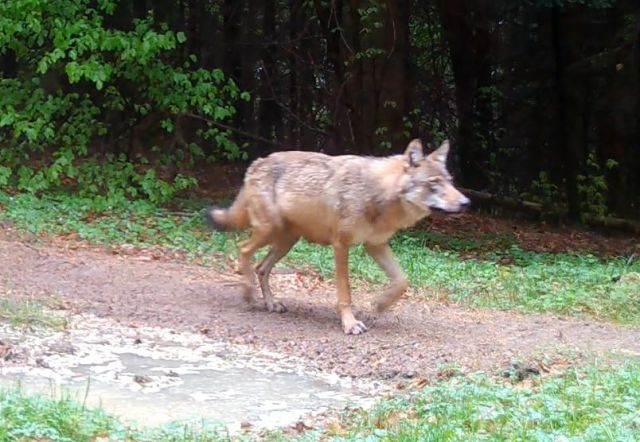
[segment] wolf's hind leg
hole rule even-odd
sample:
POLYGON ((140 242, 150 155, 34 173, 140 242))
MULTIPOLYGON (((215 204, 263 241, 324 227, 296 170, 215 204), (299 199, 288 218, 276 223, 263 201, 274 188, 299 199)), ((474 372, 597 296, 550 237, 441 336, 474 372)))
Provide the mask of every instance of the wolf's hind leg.
POLYGON ((274 301, 274 297, 269 286, 269 280, 270 274, 275 264, 283 258, 291 249, 298 240, 298 238, 293 236, 284 236, 276 239, 267 255, 256 268, 260 285, 265 303, 268 311, 281 313, 286 311, 285 305, 278 301, 274 301))
POLYGON ((392 305, 401 297, 408 287, 408 283, 405 275, 399 264, 395 259, 391 250, 388 244, 375 245, 369 244, 365 244, 365 248, 368 254, 375 260, 385 273, 389 277, 391 281, 388 287, 384 290, 383 294, 376 299, 374 306, 377 312, 382 312, 392 305))
POLYGON ((252 303, 255 302, 254 292, 255 290, 255 277, 252 265, 252 259, 255 252, 266 245, 270 242, 270 231, 260 231, 254 230, 251 237, 241 244, 238 262, 238 269, 244 278, 243 285, 243 296, 248 303, 252 303))

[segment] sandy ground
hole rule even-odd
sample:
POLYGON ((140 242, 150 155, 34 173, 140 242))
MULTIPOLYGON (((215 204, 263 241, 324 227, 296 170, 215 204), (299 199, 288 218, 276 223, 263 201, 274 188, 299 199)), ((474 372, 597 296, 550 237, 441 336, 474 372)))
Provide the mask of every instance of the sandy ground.
POLYGON ((333 287, 292 270, 280 270, 271 277, 274 293, 289 308, 286 313, 269 313, 262 308, 245 304, 234 282, 237 276, 210 268, 162 259, 144 251, 129 251, 20 238, 8 228, 0 237, 0 288, 13 296, 34 298, 77 314, 92 314, 125 326, 142 327, 161 327, 179 332, 196 332, 212 340, 244 345, 262 351, 274 351, 303 359, 315 370, 347 376, 402 383, 439 377, 446 368, 455 365, 465 370, 499 371, 514 360, 541 362, 543 351, 547 360, 596 352, 640 355, 640 330, 587 320, 546 315, 526 315, 487 309, 471 309, 416 300, 410 296, 400 302, 394 310, 378 316, 369 307, 373 293, 354 293, 356 315, 368 325, 370 330, 362 336, 343 335, 334 307, 335 299, 333 287))

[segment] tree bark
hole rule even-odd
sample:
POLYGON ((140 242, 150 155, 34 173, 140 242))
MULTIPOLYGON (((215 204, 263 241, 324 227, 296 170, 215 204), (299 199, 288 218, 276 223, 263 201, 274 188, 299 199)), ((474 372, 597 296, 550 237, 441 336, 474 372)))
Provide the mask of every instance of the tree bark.
POLYGON ((487 159, 491 141, 490 136, 478 137, 478 132, 488 133, 487 128, 477 123, 488 120, 491 110, 479 95, 481 88, 491 86, 491 66, 490 53, 492 40, 490 27, 491 11, 491 2, 487 0, 475 0, 471 2, 463 0, 439 0, 438 5, 445 35, 450 47, 450 53, 455 85, 456 108, 458 119, 458 132, 456 149, 461 160, 462 179, 465 185, 478 188, 485 188, 489 183, 487 176, 487 159))
POLYGON ((404 120, 411 108, 411 96, 414 88, 408 63, 410 55, 409 26, 410 1, 406 0, 393 1, 393 0, 386 1, 387 11, 383 32, 384 36, 383 40, 385 55, 377 66, 376 81, 379 91, 377 114, 378 116, 377 126, 386 128, 386 133, 381 136, 374 136, 373 146, 378 146, 384 141, 391 143, 391 151, 396 152, 401 151, 407 145, 408 137, 405 133, 404 120))
POLYGON ((277 101, 277 90, 276 79, 279 74, 277 70, 276 55, 276 16, 275 0, 267 0, 262 4, 264 5, 262 26, 263 30, 263 38, 267 43, 262 50, 260 68, 261 73, 260 78, 260 98, 259 107, 260 135, 264 138, 269 139, 278 140, 281 135, 282 123, 282 113, 277 101))
POLYGON ((640 20, 637 6, 630 8, 628 2, 619 2, 606 15, 609 32, 605 39, 608 54, 615 54, 604 59, 600 68, 606 80, 605 92, 602 96, 600 117, 597 121, 598 129, 598 152, 599 162, 607 177, 608 191, 608 207, 618 214, 628 213, 634 194, 629 170, 638 170, 640 164, 632 146, 638 143, 639 126, 638 115, 640 111, 640 65, 638 60, 640 41, 640 20), (608 160, 613 160, 618 164, 611 168, 607 166, 608 160), (626 33, 632 34, 632 38, 625 38, 626 33), (629 17, 635 20, 628 24, 629 17))
POLYGON ((222 9, 223 15, 224 43, 225 41, 224 54, 225 54, 223 68, 225 74, 237 81, 241 78, 242 72, 241 73, 240 52, 238 43, 238 39, 240 32, 240 25, 244 2, 235 0, 224 0, 222 9))
POLYGON ((577 105, 578 95, 577 86, 566 70, 566 66, 572 62, 568 46, 572 43, 571 38, 566 35, 565 29, 571 29, 572 24, 562 18, 560 8, 555 5, 552 10, 552 35, 555 58, 555 65, 556 87, 561 129, 560 148, 563 154, 565 168, 566 190, 568 201, 569 216, 577 220, 580 215, 580 201, 577 184, 577 176, 582 168, 583 157, 580 146, 584 144, 581 110, 577 105))

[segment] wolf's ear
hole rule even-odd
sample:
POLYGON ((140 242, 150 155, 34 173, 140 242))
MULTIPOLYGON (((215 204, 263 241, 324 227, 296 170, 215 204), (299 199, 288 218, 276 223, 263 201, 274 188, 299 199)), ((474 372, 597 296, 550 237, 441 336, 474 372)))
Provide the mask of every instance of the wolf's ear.
POLYGON ((445 139, 437 150, 428 155, 428 158, 434 161, 442 164, 446 164, 446 162, 449 150, 449 141, 445 139))
POLYGON ((420 161, 424 159, 423 146, 421 140, 416 138, 411 141, 408 145, 405 151, 405 156, 410 166, 414 166, 420 161))

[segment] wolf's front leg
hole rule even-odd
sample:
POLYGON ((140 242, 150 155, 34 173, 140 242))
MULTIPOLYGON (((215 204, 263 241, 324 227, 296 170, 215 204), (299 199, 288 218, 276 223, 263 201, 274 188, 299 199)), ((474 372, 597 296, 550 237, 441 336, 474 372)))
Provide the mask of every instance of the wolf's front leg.
POLYGON ((391 281, 389 285, 380 297, 375 301, 374 307, 377 312, 381 312, 387 309, 397 301, 404 293, 408 287, 408 283, 405 275, 401 267, 395 259, 391 250, 388 244, 377 245, 365 244, 365 249, 369 255, 373 258, 384 271, 391 281))
POLYGON ((359 335, 367 331, 367 328, 363 322, 357 320, 354 316, 351 307, 351 299, 349 282, 348 277, 348 246, 338 244, 334 246, 335 264, 336 280, 338 299, 337 310, 341 317, 343 330, 347 334, 359 335))

